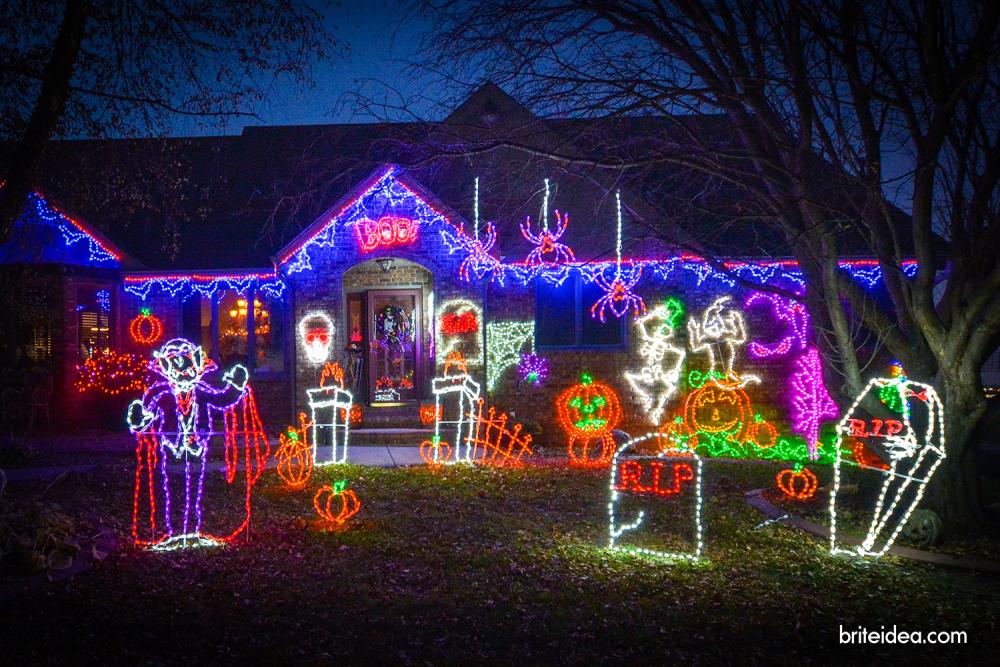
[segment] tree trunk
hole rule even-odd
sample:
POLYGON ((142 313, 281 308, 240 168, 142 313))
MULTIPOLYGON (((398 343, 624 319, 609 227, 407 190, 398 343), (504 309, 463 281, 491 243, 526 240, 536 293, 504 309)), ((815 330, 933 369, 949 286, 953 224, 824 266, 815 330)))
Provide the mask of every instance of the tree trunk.
POLYGON ((0 244, 8 239, 14 222, 22 213, 28 197, 36 187, 46 146, 63 113, 68 96, 70 83, 80 50, 88 12, 88 2, 84 0, 66 0, 62 22, 49 59, 43 73, 40 91, 29 122, 15 148, 8 165, 3 194, 0 198, 0 244))
POLYGON ((956 374, 949 373, 941 375, 942 397, 944 405, 945 437, 945 458, 928 487, 924 505, 936 511, 947 525, 964 529, 977 528, 985 522, 980 493, 979 477, 975 462, 975 442, 973 438, 986 406, 985 401, 978 383, 964 381, 956 374))

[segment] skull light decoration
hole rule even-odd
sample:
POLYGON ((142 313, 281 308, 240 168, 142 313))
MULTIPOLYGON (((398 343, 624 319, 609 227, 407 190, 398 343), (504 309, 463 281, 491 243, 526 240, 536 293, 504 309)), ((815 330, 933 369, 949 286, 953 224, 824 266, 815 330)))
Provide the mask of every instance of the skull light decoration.
POLYGON ((834 484, 830 499, 831 527, 830 532, 831 552, 880 557, 890 549, 912 513, 919 503, 931 478, 945 456, 943 406, 934 389, 929 385, 900 378, 877 378, 870 381, 839 423, 834 470, 834 484), (837 498, 841 477, 841 439, 851 437, 883 460, 886 466, 862 466, 884 477, 867 534, 862 543, 851 550, 837 545, 837 498), (896 392, 899 404, 905 406, 899 419, 868 418, 862 405, 867 397, 874 406, 889 391, 896 392))
POLYGON ((334 332, 334 325, 327 315, 317 310, 304 315, 299 322, 298 329, 300 340, 309 361, 315 364, 322 364, 328 360, 334 332))

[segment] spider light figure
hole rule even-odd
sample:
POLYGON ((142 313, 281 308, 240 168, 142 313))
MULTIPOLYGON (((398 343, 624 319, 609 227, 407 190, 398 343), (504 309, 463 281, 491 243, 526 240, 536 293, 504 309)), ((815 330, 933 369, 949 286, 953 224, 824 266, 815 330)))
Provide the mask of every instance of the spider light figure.
POLYGON ((595 275, 595 283, 601 288, 604 293, 591 307, 591 316, 597 318, 603 323, 606 319, 605 310, 609 309, 617 318, 622 318, 631 308, 635 317, 643 316, 647 310, 644 300, 632 291, 642 278, 642 268, 633 266, 629 272, 621 272, 620 267, 616 270, 614 278, 610 279, 602 272, 595 275))
POLYGON ((447 243, 453 252, 460 249, 466 255, 459 266, 458 272, 461 279, 466 282, 471 282, 473 275, 478 281, 488 274, 495 278, 503 285, 503 271, 499 260, 490 254, 496 242, 497 235, 495 226, 491 223, 487 223, 481 236, 474 238, 467 235, 462 228, 456 233, 442 232, 447 243))
POLYGON ((871 380, 838 424, 838 439, 835 452, 833 491, 830 496, 830 512, 831 516, 830 543, 831 552, 880 557, 890 549, 922 498, 926 487, 945 456, 943 404, 931 385, 906 380, 877 378, 871 380), (850 436, 889 464, 887 469, 864 467, 884 477, 867 534, 859 545, 850 550, 838 545, 837 524, 837 499, 841 481, 841 440, 850 436), (863 404, 866 398, 877 400, 887 387, 896 392, 904 408, 900 419, 868 419, 863 404))
POLYGON ((520 230, 524 238, 535 247, 528 255, 525 263, 530 266, 543 266, 557 264, 565 264, 575 261, 575 255, 569 247, 558 241, 564 234, 568 226, 568 214, 562 214, 557 210, 555 210, 556 225, 554 231, 545 225, 537 234, 531 232, 531 217, 527 217, 525 222, 520 225, 520 230))

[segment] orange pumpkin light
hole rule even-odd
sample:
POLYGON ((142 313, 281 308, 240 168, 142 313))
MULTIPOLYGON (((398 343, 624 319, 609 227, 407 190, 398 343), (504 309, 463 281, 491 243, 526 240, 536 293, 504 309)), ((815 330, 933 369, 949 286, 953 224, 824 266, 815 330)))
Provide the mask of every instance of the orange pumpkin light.
POLYGON ((307 433, 312 424, 307 421, 304 413, 299 414, 301 426, 298 430, 290 426, 286 432, 279 435, 280 445, 275 453, 277 472, 288 488, 296 490, 304 488, 311 475, 314 465, 312 450, 308 443, 307 433))
POLYGON ((753 441, 757 446, 763 449, 768 449, 776 444, 778 435, 777 430, 774 426, 767 422, 762 420, 754 423, 751 428, 753 441))
POLYGON ((582 373, 580 382, 561 393, 556 400, 557 416, 568 437, 568 456, 574 464, 593 466, 608 465, 616 449, 612 433, 621 421, 622 413, 618 397, 608 385, 594 381, 588 373, 582 373), (590 456, 590 444, 600 442, 600 450, 596 457, 590 456))
POLYGON ((426 440, 420 443, 419 450, 421 457, 428 466, 435 467, 439 467, 444 464, 450 459, 452 452, 450 445, 445 441, 441 440, 439 436, 435 436, 430 440, 426 440))
POLYGON ((129 327, 129 331, 132 338, 136 343, 143 345, 150 345, 154 343, 162 337, 164 329, 162 321, 159 318, 152 314, 149 308, 142 308, 137 316, 131 320, 129 327))
POLYGON ((796 466, 796 469, 786 469, 779 472, 776 476, 776 482, 778 487, 786 497, 797 500, 807 500, 813 497, 818 487, 818 480, 814 473, 807 468, 796 466))
POLYGON ((339 526, 359 512, 361 504, 354 490, 346 490, 347 479, 336 482, 332 486, 328 485, 321 486, 314 496, 314 507, 317 513, 325 522, 339 526), (340 499, 340 506, 336 507, 334 503, 335 499, 340 499))
POLYGON ((429 405, 421 405, 419 409, 419 414, 420 422, 425 425, 429 425, 435 423, 435 421, 441 418, 442 411, 442 407, 428 404, 429 405))
POLYGON ((728 438, 738 441, 744 440, 751 425, 752 408, 748 395, 737 383, 721 379, 713 379, 690 393, 685 404, 685 421, 690 430, 728 438))
POLYGON ((851 449, 856 462, 862 467, 873 468, 883 470, 888 470, 889 466, 877 455, 870 450, 860 439, 854 438, 850 438, 851 444, 851 449))
POLYGON ((363 420, 363 410, 360 404, 352 404, 349 409, 347 408, 339 408, 340 412, 340 418, 351 426, 357 426, 361 424, 363 420))

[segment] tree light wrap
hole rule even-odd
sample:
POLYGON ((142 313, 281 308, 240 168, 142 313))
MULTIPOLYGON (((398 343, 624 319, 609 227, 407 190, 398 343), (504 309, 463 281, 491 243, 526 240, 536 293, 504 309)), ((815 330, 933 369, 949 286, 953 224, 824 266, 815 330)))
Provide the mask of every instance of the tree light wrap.
POLYGON ((455 443, 451 449, 455 455, 447 460, 447 464, 472 462, 470 439, 473 437, 474 420, 473 413, 480 397, 480 385, 469 376, 467 368, 459 352, 452 350, 444 367, 443 376, 432 379, 432 392, 435 397, 434 462, 438 461, 438 443, 455 443))
POLYGON ((838 439, 835 453, 833 486, 830 496, 830 552, 865 556, 880 557, 890 549, 923 497, 926 487, 945 456, 945 428, 942 402, 932 386, 914 381, 901 381, 891 378, 876 378, 871 380, 846 412, 837 427, 838 439), (881 455, 884 451, 888 469, 870 469, 884 477, 867 534, 861 544, 851 549, 840 546, 837 541, 837 502, 841 481, 843 458, 840 441, 847 437, 854 438, 881 455), (877 399, 881 388, 893 383, 904 406, 902 421, 872 419, 869 423, 861 406, 865 398, 877 399), (918 433, 913 423, 914 411, 918 411, 918 421, 926 425, 922 433, 918 433))
POLYGON ((131 402, 126 415, 127 425, 137 437, 137 462, 133 510, 133 538, 136 544, 163 549, 217 544, 231 541, 249 527, 252 489, 262 473, 270 452, 245 368, 237 365, 224 374, 222 388, 211 387, 203 377, 215 368, 200 347, 184 339, 172 339, 155 352, 152 368, 163 379, 148 388, 142 399, 131 402), (219 434, 224 438, 225 479, 228 484, 233 485, 241 468, 244 474, 243 487, 244 516, 237 528, 218 531, 206 530, 202 499, 210 447, 219 434), (147 519, 142 507, 145 503, 148 512, 148 526, 140 527, 147 519))
POLYGON ((163 336, 164 330, 162 321, 156 316, 152 314, 150 308, 141 308, 139 313, 131 321, 129 327, 130 335, 133 341, 141 345, 151 345, 155 343, 163 336))
POLYGON ((613 453, 609 478, 609 548, 632 553, 675 559, 697 561, 702 557, 704 547, 703 510, 703 460, 697 453, 680 444, 657 454, 644 454, 640 452, 661 439, 661 433, 650 433, 625 442, 613 453), (675 523, 673 505, 687 497, 691 500, 693 518, 689 548, 651 548, 628 543, 644 537, 639 530, 645 526, 651 533, 650 541, 669 537, 659 534, 655 513, 669 511, 669 523, 675 523), (627 500, 632 511, 623 507, 627 500))
POLYGON ((579 382, 557 396, 556 403, 557 418, 568 437, 567 450, 572 464, 584 466, 602 466, 608 464, 615 450, 615 444, 612 432, 621 421, 622 412, 617 394, 609 385, 594 381, 588 373, 582 373, 579 382), (596 457, 590 455, 591 445, 596 443, 600 446, 596 457))
POLYGON ((352 393, 343 387, 344 373, 339 364, 328 364, 321 378, 320 387, 306 389, 311 415, 310 422, 312 430, 312 455, 316 466, 345 463, 347 460, 352 411, 354 407, 352 393), (318 446, 330 446, 330 459, 320 460, 318 446), (332 384, 326 385, 327 378, 335 380, 332 384))
POLYGON ((734 368, 739 350, 747 342, 747 336, 744 315, 739 311, 726 308, 732 297, 726 295, 717 298, 702 314, 701 318, 692 317, 687 324, 691 351, 706 352, 709 357, 709 366, 708 373, 721 373, 722 377, 739 379, 741 386, 751 382, 759 382, 759 378, 753 375, 736 375, 734 368))
POLYGON ((671 299, 636 320, 635 324, 641 339, 639 354, 646 362, 637 370, 623 372, 625 380, 636 393, 650 423, 656 425, 660 423, 667 401, 677 390, 686 353, 685 349, 674 344, 675 330, 679 323, 678 315, 683 316, 683 307, 677 299, 671 299))
POLYGON ((328 359, 333 340, 335 328, 333 323, 329 316, 320 311, 312 311, 307 313, 300 319, 297 327, 301 344, 308 360, 314 364, 324 364, 328 359))
POLYGON ((498 321, 486 323, 486 389, 491 392, 495 390, 501 378, 506 370, 516 365, 520 362, 522 352, 527 345, 527 353, 534 353, 534 332, 535 324, 531 321, 498 321))
POLYGON ((817 349, 811 347, 795 361, 795 369, 790 380, 792 428, 806 440, 810 453, 810 457, 814 459, 818 457, 818 438, 821 420, 825 418, 833 419, 839 415, 838 407, 830 397, 824 385, 820 356, 817 349))

